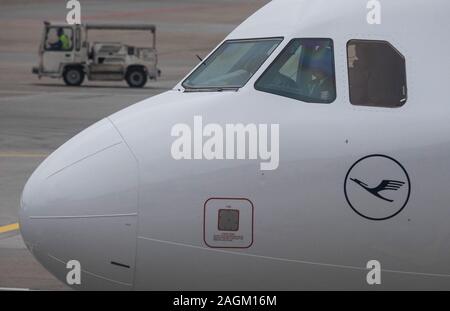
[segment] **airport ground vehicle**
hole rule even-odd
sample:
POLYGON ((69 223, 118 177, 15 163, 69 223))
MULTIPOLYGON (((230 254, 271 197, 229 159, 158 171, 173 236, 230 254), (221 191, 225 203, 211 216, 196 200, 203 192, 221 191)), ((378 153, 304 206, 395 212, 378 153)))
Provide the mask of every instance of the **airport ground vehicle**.
POLYGON ((40 77, 62 78, 68 86, 80 86, 83 82, 86 76, 88 80, 117 81, 125 80, 130 87, 140 88, 144 86, 148 80, 156 80, 161 72, 157 67, 158 61, 156 46, 156 26, 151 24, 97 24, 89 23, 77 25, 55 24, 44 22, 44 28, 39 49, 39 65, 33 68, 32 72, 40 77), (152 47, 136 47, 117 42, 89 42, 88 37, 89 30, 120 30, 149 31, 152 36, 152 47))

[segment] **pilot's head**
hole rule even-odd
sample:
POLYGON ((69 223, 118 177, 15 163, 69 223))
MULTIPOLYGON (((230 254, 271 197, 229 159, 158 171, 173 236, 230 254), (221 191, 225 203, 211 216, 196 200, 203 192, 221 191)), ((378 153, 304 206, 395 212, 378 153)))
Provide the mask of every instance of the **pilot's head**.
POLYGON ((319 48, 310 55, 309 62, 306 64, 307 68, 314 77, 319 79, 323 79, 332 76, 333 72, 332 52, 330 48, 319 48))
POLYGON ((63 35, 64 33, 64 31, 62 27, 59 27, 57 31, 57 33, 58 37, 63 35))

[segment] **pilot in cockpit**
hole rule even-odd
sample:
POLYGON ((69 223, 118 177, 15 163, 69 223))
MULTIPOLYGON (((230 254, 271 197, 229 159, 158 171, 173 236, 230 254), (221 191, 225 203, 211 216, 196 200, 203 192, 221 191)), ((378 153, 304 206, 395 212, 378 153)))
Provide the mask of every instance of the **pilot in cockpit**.
POLYGON ((319 47, 308 56, 310 61, 305 61, 304 66, 304 70, 306 77, 304 93, 308 97, 327 101, 335 97, 335 84, 333 72, 332 53, 331 49, 324 47, 319 47))

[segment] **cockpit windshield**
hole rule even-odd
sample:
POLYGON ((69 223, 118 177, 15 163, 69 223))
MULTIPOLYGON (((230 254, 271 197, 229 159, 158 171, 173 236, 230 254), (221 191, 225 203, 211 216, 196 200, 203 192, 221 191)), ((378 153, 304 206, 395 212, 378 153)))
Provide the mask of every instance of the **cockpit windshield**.
POLYGON ((205 90, 212 89, 235 89, 243 87, 255 73, 281 42, 283 38, 271 38, 269 39, 233 40, 226 41, 187 78, 182 84, 186 89, 191 90, 201 89, 205 90))

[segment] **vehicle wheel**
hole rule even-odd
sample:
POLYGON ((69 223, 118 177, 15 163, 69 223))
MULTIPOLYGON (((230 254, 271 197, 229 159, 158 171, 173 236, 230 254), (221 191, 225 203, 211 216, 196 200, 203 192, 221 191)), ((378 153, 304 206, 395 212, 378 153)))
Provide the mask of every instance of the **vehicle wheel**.
POLYGON ((84 73, 80 67, 70 67, 66 69, 65 70, 63 76, 64 81, 66 85, 71 86, 77 86, 81 85, 84 79, 84 73))
POLYGON ((133 88, 142 88, 147 82, 147 75, 145 71, 141 68, 132 68, 127 71, 127 73, 125 78, 126 80, 128 85, 133 88))

